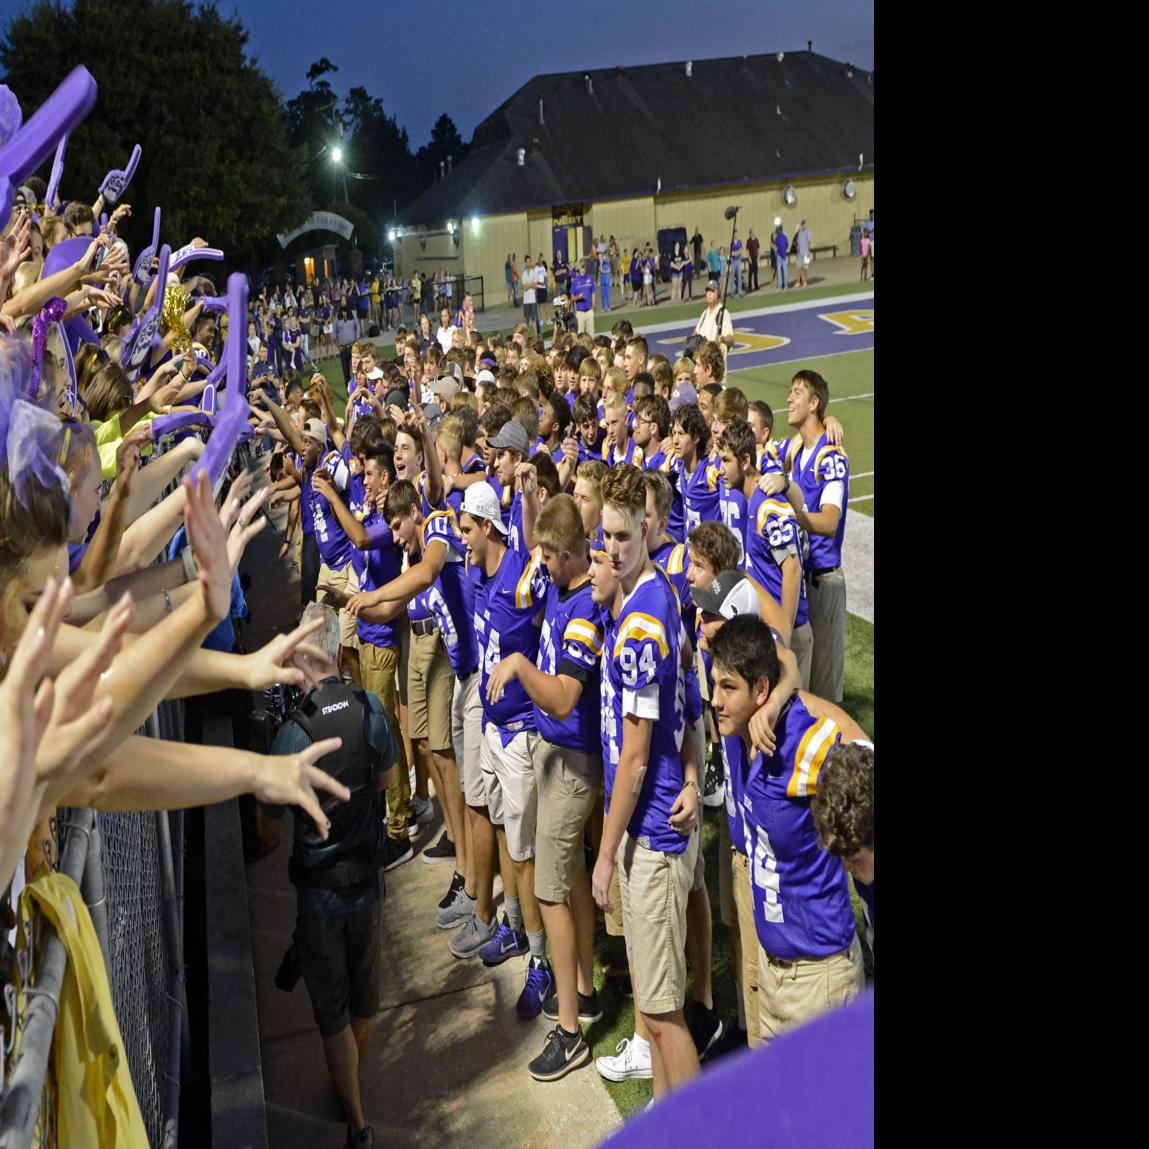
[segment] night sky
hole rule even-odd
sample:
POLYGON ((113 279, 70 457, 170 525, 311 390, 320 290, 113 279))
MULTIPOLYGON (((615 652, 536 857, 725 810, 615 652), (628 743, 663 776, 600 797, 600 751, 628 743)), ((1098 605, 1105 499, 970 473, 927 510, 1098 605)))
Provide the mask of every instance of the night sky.
MULTIPOLYGON (((307 66, 326 55, 340 70, 326 78, 341 97, 353 86, 364 86, 408 131, 413 151, 429 140, 432 125, 442 111, 451 116, 466 141, 477 124, 535 74, 803 49, 811 39, 817 52, 869 69, 874 67, 874 0, 723 0, 708 5, 694 0, 572 0, 566 3, 501 0, 452 0, 448 3, 375 0, 217 0, 221 15, 238 14, 249 33, 249 52, 272 78, 286 101, 305 87, 307 66)), ((25 6, 28 0, 0 0, 0 28, 25 6)))

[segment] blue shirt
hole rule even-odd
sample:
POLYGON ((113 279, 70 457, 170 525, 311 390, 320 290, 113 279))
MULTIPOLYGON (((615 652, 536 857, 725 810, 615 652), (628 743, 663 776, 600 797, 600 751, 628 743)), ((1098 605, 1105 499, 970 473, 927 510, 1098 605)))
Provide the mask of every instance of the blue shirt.
MULTIPOLYGON (((402 570, 404 553, 401 547, 395 543, 384 514, 372 507, 364 513, 364 503, 350 508, 368 532, 371 546, 366 550, 353 549, 351 560, 359 580, 360 589, 365 592, 376 590, 398 577, 402 570)), ((400 637, 395 623, 368 622, 360 616, 357 626, 357 633, 360 641, 382 648, 394 648, 400 646, 400 637)))
POLYGON ((446 558, 439 575, 427 596, 428 604, 437 621, 453 670, 457 677, 466 677, 477 668, 479 657, 479 649, 475 631, 471 624, 474 613, 476 582, 469 567, 465 547, 453 516, 444 510, 433 513, 424 520, 422 530, 424 558, 431 543, 439 543, 447 548, 446 558))
POLYGON ((591 276, 580 271, 573 274, 571 282, 571 294, 576 300, 576 311, 588 311, 593 309, 594 289, 594 282, 591 276), (581 294, 582 298, 578 298, 581 294))
MULTIPOLYGON (((308 483, 316 541, 322 562, 332 570, 341 570, 350 562, 354 546, 336 517, 329 501, 314 488, 309 476, 308 483)), ((328 473, 337 489, 344 492, 348 490, 350 479, 350 469, 346 460, 339 451, 330 450, 322 457, 317 468, 328 473)))
POLYGON ((534 705, 535 726, 541 736, 554 745, 577 749, 598 758, 601 753, 600 665, 603 647, 603 609, 592 601, 591 585, 589 580, 574 589, 560 590, 556 584, 548 583, 544 605, 544 620, 540 636, 537 666, 548 675, 567 675, 582 683, 582 693, 570 715, 562 722, 534 705))
POLYGON ((845 451, 839 446, 832 446, 824 433, 808 452, 801 449, 792 457, 792 478, 801 486, 808 512, 820 512, 826 487, 830 482, 841 482, 844 487, 838 525, 834 535, 829 537, 809 534, 808 562, 803 565, 813 571, 831 570, 841 565, 841 551, 844 534, 849 495, 849 462, 845 451))
POLYGON ((788 256, 789 242, 788 238, 784 232, 778 232, 775 238, 775 245, 778 256, 783 260, 788 256))
POLYGON ((625 714, 652 720, 650 749, 638 799, 628 827, 629 834, 653 850, 669 853, 684 853, 690 838, 678 834, 669 825, 670 812, 682 789, 684 777, 681 753, 684 728, 684 681, 680 655, 681 623, 677 601, 667 580, 656 570, 643 577, 622 603, 619 617, 604 637, 601 684, 604 783, 608 810, 622 747, 625 714))
POLYGON ((746 535, 747 569, 781 607, 783 580, 782 564, 789 558, 794 558, 798 565, 798 599, 793 627, 803 626, 808 619, 808 602, 806 597, 799 546, 799 531, 794 512, 783 495, 768 496, 756 489, 748 504, 749 524, 746 535))
POLYGON ((830 751, 840 740, 840 731, 834 722, 812 716, 798 698, 783 710, 775 731, 777 746, 772 756, 757 755, 745 762, 739 785, 745 840, 754 850, 750 854, 755 924, 760 944, 767 953, 784 960, 815 959, 831 956, 849 947, 857 930, 843 864, 820 846, 810 806, 822 764, 830 751))
POLYGON ((474 627, 478 640, 482 672, 480 688, 482 699, 484 726, 492 722, 509 737, 525 729, 534 730, 534 707, 522 684, 516 680, 508 684, 499 703, 489 703, 486 690, 491 671, 505 653, 517 652, 534 664, 537 660, 540 632, 535 620, 545 595, 548 582, 544 567, 535 559, 507 548, 494 575, 481 574, 474 598, 474 627))
POLYGON ((684 510, 684 539, 696 527, 704 521, 717 518, 719 510, 718 479, 720 471, 707 457, 700 456, 692 473, 688 475, 682 470, 679 483, 684 510))

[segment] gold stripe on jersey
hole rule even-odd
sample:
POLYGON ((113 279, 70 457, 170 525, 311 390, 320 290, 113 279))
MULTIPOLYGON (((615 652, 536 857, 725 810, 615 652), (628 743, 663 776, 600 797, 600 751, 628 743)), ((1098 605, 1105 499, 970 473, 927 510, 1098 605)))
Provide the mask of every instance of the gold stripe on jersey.
POLYGON ((668 655, 669 649, 664 626, 658 619, 642 612, 632 612, 625 620, 616 638, 613 655, 617 657, 628 638, 634 638, 640 642, 648 639, 653 640, 664 657, 668 655))
POLYGON ((825 759, 835 742, 835 736, 841 732, 831 719, 816 720, 803 736, 796 752, 793 770, 787 786, 787 797, 802 798, 812 796, 816 789, 818 775, 825 759))
POLYGON ((574 618, 569 620, 563 635, 563 642, 578 642, 585 646, 596 657, 601 656, 603 644, 603 635, 601 630, 586 619, 574 618))
POLYGON ((814 474, 818 475, 822 462, 827 456, 840 455, 848 461, 848 457, 845 452, 840 446, 836 446, 832 444, 826 444, 816 455, 814 463, 814 474))
POLYGON ((685 544, 679 543, 672 548, 672 550, 667 557, 665 568, 667 574, 673 573, 677 574, 683 572, 685 565, 685 544))
POLYGON ((771 513, 781 519, 792 519, 796 517, 792 508, 787 500, 779 498, 772 497, 766 499, 760 504, 757 512, 756 529, 758 535, 762 532, 766 519, 771 513))
POLYGON ((516 586, 515 595, 515 604, 517 608, 523 608, 533 605, 533 598, 531 582, 539 562, 538 558, 532 557, 525 567, 516 586))

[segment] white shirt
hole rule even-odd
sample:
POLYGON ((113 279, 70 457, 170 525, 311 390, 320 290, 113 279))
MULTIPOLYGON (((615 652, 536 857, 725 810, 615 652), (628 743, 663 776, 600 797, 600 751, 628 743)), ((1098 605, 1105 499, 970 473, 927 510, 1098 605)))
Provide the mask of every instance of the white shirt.
POLYGON ((523 285, 523 294, 522 301, 524 305, 532 304, 536 303, 536 290, 537 282, 536 273, 538 269, 533 267, 524 270, 522 285, 523 285))
MULTIPOLYGON (((704 311, 695 329, 696 333, 702 335, 704 339, 717 342, 719 337, 717 326, 717 317, 722 304, 718 304, 712 311, 709 307, 704 311)), ((722 329, 721 334, 726 335, 733 334, 732 318, 728 310, 723 313, 722 329)), ((720 343, 725 358, 729 349, 725 343, 720 343)))
POLYGON ((444 354, 450 351, 452 346, 453 335, 456 329, 453 325, 445 327, 440 326, 436 333, 436 339, 440 346, 444 354))

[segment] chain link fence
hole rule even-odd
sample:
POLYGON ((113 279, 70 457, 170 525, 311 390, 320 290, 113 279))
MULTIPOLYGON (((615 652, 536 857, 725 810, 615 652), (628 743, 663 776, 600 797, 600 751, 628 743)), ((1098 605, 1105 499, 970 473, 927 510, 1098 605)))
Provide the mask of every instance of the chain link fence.
MULTIPOLYGON (((113 813, 63 808, 51 822, 52 838, 44 843, 47 860, 79 885, 103 952, 125 1055, 151 1146, 172 1149, 177 1145, 181 1037, 186 1017, 184 983, 182 921, 184 833, 182 811, 113 813)), ((20 925, 28 941, 17 972, 14 952, 5 979, 0 1036, 0 1149, 88 1149, 59 1145, 55 1123, 55 1081, 50 1069, 50 1055, 67 957, 51 925, 36 916, 20 925), (11 975, 18 973, 25 990, 18 997, 11 975)), ((184 740, 183 702, 163 702, 137 733, 167 740, 184 740)))

